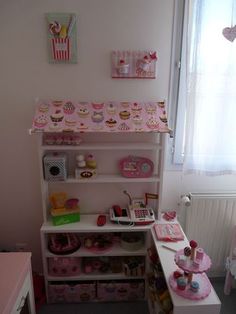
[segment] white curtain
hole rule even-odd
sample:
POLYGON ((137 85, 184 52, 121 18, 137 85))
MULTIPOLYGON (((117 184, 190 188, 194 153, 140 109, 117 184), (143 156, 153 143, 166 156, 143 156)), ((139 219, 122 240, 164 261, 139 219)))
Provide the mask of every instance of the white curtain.
POLYGON ((184 162, 184 171, 202 172, 208 174, 215 174, 236 173, 236 39, 232 42, 228 40, 222 35, 223 28, 235 26, 236 22, 236 0, 189 0, 187 9, 188 13, 185 53, 186 59, 185 80, 186 78, 186 116, 184 162))

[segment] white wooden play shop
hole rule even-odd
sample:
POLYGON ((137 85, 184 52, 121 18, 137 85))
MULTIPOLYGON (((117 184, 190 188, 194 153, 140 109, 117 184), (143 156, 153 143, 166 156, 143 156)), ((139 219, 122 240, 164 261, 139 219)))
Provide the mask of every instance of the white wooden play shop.
POLYGON ((39 134, 39 155, 44 223, 41 228, 41 240, 45 283, 48 302, 71 302, 148 300, 150 313, 199 314, 220 314, 220 302, 205 273, 210 266, 210 258, 204 253, 200 254, 202 249, 195 247, 199 252, 190 258, 186 252, 192 249, 174 215, 162 215, 161 210, 164 147, 166 134, 170 132, 167 123, 165 102, 119 102, 91 103, 68 101, 42 101, 38 102, 31 132, 39 134), (177 228, 183 240, 167 243, 177 236, 177 228), (164 233, 163 239, 157 233, 158 225, 164 233), (207 257, 209 263, 204 263, 207 257))

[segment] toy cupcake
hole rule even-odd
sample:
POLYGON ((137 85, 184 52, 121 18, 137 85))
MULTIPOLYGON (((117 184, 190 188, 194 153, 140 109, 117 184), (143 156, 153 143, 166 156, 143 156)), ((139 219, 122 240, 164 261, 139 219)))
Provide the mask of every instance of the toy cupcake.
POLYGON ((185 290, 187 283, 186 279, 183 277, 179 277, 177 280, 177 288, 180 290, 185 290))
POLYGON ((192 281, 190 285, 190 287, 191 291, 196 292, 194 293, 198 292, 199 288, 199 283, 196 281, 192 281))

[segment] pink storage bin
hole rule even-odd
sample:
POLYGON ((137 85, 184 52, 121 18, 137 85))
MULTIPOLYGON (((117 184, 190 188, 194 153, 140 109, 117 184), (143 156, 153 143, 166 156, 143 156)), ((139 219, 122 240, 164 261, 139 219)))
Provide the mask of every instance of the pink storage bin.
POLYGON ((48 272, 50 276, 75 276, 81 273, 81 259, 78 257, 51 257, 53 258, 48 258, 48 272))
POLYGON ((72 303, 85 302, 89 302, 93 301, 96 297, 96 283, 94 282, 84 282, 80 283, 74 282, 68 282, 70 283, 60 284, 49 284, 49 302, 52 303, 72 303))
POLYGON ((67 289, 67 285, 63 284, 49 284, 48 289, 49 302, 52 303, 65 303, 66 301, 67 289))
POLYGON ((132 300, 143 299, 144 297, 144 282, 143 280, 139 280, 137 281, 131 281, 103 282, 98 282, 97 285, 97 297, 99 301, 109 301, 132 300))

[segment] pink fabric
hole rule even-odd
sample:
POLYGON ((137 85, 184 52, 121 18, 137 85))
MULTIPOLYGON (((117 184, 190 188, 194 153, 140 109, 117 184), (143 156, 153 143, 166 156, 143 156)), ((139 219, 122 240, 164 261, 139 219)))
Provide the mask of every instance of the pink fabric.
POLYGON ((156 102, 117 102, 95 103, 64 101, 44 101, 40 100, 37 105, 32 127, 32 132, 60 132, 64 131, 83 132, 166 132, 170 132, 168 126, 165 105, 164 101, 156 102))

